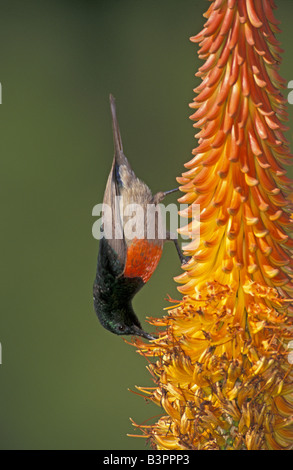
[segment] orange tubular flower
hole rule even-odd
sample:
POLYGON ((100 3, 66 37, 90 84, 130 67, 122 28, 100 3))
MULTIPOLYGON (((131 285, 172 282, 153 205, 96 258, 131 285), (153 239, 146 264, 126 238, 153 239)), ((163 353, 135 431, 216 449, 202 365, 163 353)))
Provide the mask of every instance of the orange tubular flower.
MULTIPOLYGON (((206 61, 196 74, 202 81, 195 91, 197 95, 191 106, 195 111, 191 118, 198 129, 198 145, 193 152, 194 157, 185 165, 187 170, 178 180, 184 194, 179 201, 190 205, 186 215, 191 215, 193 204, 200 204, 200 244, 194 238, 185 249, 191 258, 177 278, 183 298, 163 319, 151 319, 152 324, 165 327, 157 339, 147 345, 140 338, 134 342, 141 354, 156 358, 148 367, 155 380, 155 388, 137 387, 153 401, 164 408, 164 414, 156 424, 139 427, 157 449, 290 449, 293 445, 293 374, 288 345, 292 338, 292 248, 290 208, 288 197, 291 183, 283 167, 290 159, 288 144, 283 134, 287 117, 285 100, 279 90, 285 86, 278 73, 281 50, 274 34, 279 31, 273 12, 273 0, 214 0, 205 15, 207 20, 202 31, 190 40, 200 45, 199 57, 206 61)), ((186 233, 190 224, 181 232, 186 233)))

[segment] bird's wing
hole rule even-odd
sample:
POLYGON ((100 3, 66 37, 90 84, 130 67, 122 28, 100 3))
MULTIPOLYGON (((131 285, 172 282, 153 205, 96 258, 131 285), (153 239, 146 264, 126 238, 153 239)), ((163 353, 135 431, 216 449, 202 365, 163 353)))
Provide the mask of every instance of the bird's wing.
POLYGON ((115 161, 113 161, 112 167, 108 179, 104 195, 103 205, 107 205, 103 215, 103 227, 104 235, 108 243, 117 256, 124 269, 126 260, 127 248, 123 228, 123 220, 120 205, 119 190, 115 176, 115 161))
POLYGON ((110 94, 110 103, 112 120, 114 147, 114 156, 112 165, 105 190, 103 203, 112 209, 104 211, 103 226, 104 224, 104 234, 110 247, 116 254, 120 263, 124 267, 126 262, 127 252, 127 247, 124 235, 123 224, 123 217, 121 203, 119 183, 119 166, 124 165, 131 170, 129 163, 123 152, 122 140, 116 114, 116 108, 114 96, 110 94))

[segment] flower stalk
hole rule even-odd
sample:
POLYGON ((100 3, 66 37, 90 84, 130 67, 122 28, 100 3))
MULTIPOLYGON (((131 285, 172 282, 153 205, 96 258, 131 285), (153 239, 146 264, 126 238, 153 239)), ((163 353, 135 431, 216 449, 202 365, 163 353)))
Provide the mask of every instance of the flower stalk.
MULTIPOLYGON (((288 357, 288 345, 292 338, 292 225, 290 201, 291 183, 284 168, 291 160, 288 142, 284 135, 287 116, 285 100, 281 93, 284 83, 278 72, 282 52, 274 34, 280 31, 272 10, 276 7, 272 0, 212 0, 205 16, 207 20, 201 32, 190 40, 199 45, 198 56, 205 61, 196 74, 201 80, 191 107, 194 111, 191 118, 197 131, 198 144, 193 151, 193 157, 185 166, 187 170, 178 179, 183 195, 178 201, 189 205, 183 216, 191 217, 193 204, 200 204, 200 243, 195 236, 184 250, 192 257, 176 280, 183 297, 162 319, 149 319, 152 324, 162 328, 158 339, 148 344, 139 339, 134 342, 141 354, 155 359, 148 367, 156 383, 153 388, 137 387, 164 410, 162 417, 153 425, 139 427, 157 449, 290 449, 293 445, 293 372, 288 357)), ((181 233, 189 233, 192 222, 190 218, 181 233)))

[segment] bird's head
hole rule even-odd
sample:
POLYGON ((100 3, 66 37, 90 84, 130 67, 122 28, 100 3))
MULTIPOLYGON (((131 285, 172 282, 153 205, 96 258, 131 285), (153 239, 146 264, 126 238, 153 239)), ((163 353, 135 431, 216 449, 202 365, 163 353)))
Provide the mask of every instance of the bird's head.
POLYGON ((121 306, 111 306, 111 309, 109 309, 109 305, 101 304, 96 304, 95 307, 96 312, 102 326, 112 333, 119 335, 130 335, 141 336, 149 340, 155 339, 155 336, 152 335, 143 330, 139 321, 133 310, 131 305, 121 306))

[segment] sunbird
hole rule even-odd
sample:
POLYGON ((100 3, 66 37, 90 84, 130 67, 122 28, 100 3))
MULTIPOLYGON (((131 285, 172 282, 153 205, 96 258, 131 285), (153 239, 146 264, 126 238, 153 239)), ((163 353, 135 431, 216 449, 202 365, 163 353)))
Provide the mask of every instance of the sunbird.
POLYGON ((156 337, 143 330, 132 306, 132 299, 150 278, 157 266, 160 259, 165 241, 172 240, 175 244, 181 263, 185 263, 189 259, 183 256, 176 239, 167 232, 164 239, 159 236, 160 213, 158 209, 158 205, 166 195, 178 190, 179 188, 164 192, 159 192, 153 196, 149 187, 135 175, 123 151, 122 141, 116 114, 115 98, 110 94, 110 104, 113 130, 114 150, 114 156, 104 195, 103 203, 111 208, 111 214, 103 217, 103 224, 101 228, 103 236, 100 240, 96 276, 93 287, 93 297, 95 311, 102 326, 111 332, 118 335, 137 335, 153 341, 156 337), (143 217, 142 237, 128 237, 126 231, 127 218, 123 214, 122 207, 132 204, 139 205, 146 215, 149 206, 153 208, 155 230, 153 232, 152 238, 148 237, 147 217, 143 217), (107 233, 112 235, 106 237, 107 233))

